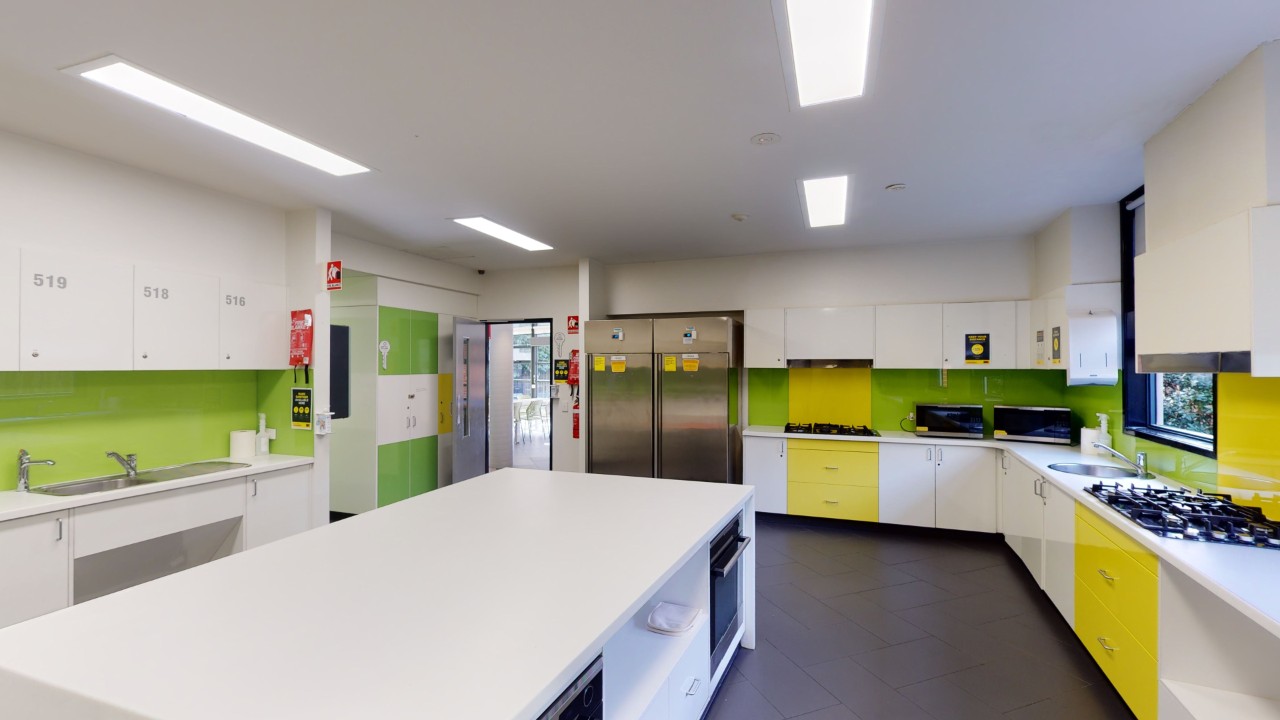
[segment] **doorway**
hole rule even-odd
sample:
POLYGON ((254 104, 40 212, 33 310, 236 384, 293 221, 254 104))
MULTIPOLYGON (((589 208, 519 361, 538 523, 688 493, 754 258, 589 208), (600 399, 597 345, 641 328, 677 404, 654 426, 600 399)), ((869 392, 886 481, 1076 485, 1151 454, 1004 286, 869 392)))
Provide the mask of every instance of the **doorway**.
POLYGON ((551 469, 552 426, 551 419, 551 323, 549 319, 488 323, 489 447, 488 468, 492 470, 509 467, 547 470, 551 469))

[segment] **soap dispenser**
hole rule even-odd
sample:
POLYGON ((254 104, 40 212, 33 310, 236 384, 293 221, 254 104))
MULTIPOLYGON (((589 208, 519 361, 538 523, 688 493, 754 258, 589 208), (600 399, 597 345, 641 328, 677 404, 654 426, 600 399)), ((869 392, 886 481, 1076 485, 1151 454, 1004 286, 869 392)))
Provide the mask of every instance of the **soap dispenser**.
MULTIPOLYGON (((1108 429, 1109 417, 1106 413, 1097 413, 1099 424, 1098 436, 1096 442, 1109 447, 1112 447, 1112 439, 1108 429)), ((1105 451, 1093 447, 1091 442, 1090 447, 1096 455, 1108 455, 1105 451)))

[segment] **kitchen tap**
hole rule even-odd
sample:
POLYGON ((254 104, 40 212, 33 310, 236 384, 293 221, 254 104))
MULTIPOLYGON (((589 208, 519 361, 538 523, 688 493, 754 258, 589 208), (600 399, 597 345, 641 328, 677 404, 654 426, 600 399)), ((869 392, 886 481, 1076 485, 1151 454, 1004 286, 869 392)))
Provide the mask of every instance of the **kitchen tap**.
POLYGON ((22 449, 19 454, 18 463, 18 482, 17 491, 24 492, 29 492, 29 467, 33 465, 45 465, 52 466, 56 464, 54 460, 32 460, 26 450, 22 449))
POLYGON ((1150 479, 1155 476, 1147 471, 1147 454, 1144 452, 1136 452, 1136 461, 1129 460, 1126 456, 1112 448, 1101 443, 1095 442, 1092 447, 1107 451, 1108 453, 1130 465, 1136 469, 1142 479, 1150 479))
POLYGON ((127 477, 131 478, 135 478, 137 473, 137 455, 131 453, 124 457, 117 453, 112 451, 107 451, 106 456, 111 458, 118 462, 126 471, 127 477))

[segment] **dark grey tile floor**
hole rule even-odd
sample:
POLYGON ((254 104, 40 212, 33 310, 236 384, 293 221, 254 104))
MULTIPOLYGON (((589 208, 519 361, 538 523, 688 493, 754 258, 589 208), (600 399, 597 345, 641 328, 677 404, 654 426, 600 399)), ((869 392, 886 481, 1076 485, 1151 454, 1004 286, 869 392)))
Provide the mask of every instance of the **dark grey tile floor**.
POLYGON ((757 649, 740 651, 708 714, 709 720, 773 720, 781 717, 808 720, 966 720, 989 719, 1022 720, 1129 720, 1133 717, 1054 608, 999 537, 757 515, 757 649))

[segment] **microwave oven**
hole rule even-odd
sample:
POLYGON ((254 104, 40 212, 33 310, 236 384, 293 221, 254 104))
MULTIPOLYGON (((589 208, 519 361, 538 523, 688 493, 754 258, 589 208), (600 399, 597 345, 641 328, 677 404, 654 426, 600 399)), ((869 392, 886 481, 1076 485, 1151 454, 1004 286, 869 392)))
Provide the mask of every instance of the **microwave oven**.
POLYGON ((964 438, 983 438, 985 429, 981 405, 938 405, 916 404, 916 435, 964 438))
POLYGON ((1072 425, 1071 412, 1069 408, 1037 407, 994 406, 994 438, 998 440, 1012 440, 1070 445, 1072 438, 1072 425))

